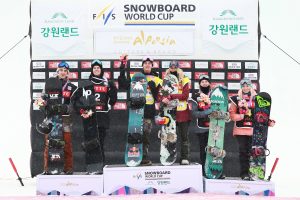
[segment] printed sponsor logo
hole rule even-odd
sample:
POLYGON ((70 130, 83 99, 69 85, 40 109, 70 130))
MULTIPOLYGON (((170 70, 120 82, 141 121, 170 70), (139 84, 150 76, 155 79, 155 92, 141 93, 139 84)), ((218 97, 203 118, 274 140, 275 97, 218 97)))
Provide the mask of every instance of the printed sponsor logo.
POLYGON ((68 75, 69 79, 78 79, 78 72, 69 72, 69 77, 68 75))
POLYGON ((113 64, 113 68, 119 68, 121 64, 121 62, 119 61, 114 61, 113 64))
POLYGON ((69 61, 67 62, 69 65, 70 69, 77 69, 78 67, 78 62, 73 61, 69 61))
POLYGON ((96 85, 95 84, 94 89, 96 93, 101 93, 105 92, 106 94, 107 90, 107 87, 106 86, 102 86, 96 85))
POLYGON ((192 77, 191 72, 184 72, 184 75, 188 77, 190 80, 192 77))
POLYGON ((117 95, 117 99, 122 100, 126 100, 127 98, 127 92, 118 92, 117 95))
POLYGON ((223 72, 212 72, 211 75, 211 79, 215 79, 224 80, 225 78, 225 73, 223 72))
POLYGON ((239 90, 240 88, 240 83, 228 82, 228 90, 239 90))
POLYGON ((104 72, 103 76, 107 78, 107 79, 111 79, 111 72, 104 72))
POLYGON ((199 83, 198 82, 194 82, 194 89, 199 89, 199 83))
POLYGON ((57 73, 55 72, 49 72, 48 75, 49 77, 53 77, 57 75, 57 73))
POLYGON ((41 92, 33 92, 32 95, 32 99, 36 100, 37 99, 41 97, 41 92))
POLYGON ((258 69, 258 62, 245 62, 245 69, 258 69))
POLYGON ((227 75, 227 79, 230 80, 240 80, 241 78, 241 72, 228 72, 227 75))
POLYGON ((258 80, 258 74, 256 73, 246 73, 245 72, 244 77, 249 79, 252 80, 258 80))
POLYGON ((32 89, 37 90, 43 90, 45 86, 45 82, 32 82, 32 89))
POLYGON ((156 171, 145 171, 145 180, 170 180, 171 172, 172 171, 166 170, 158 170, 156 171))
POLYGON ((208 62, 195 62, 195 69, 208 69, 208 62))
POLYGON ((63 91, 63 97, 68 98, 71 96, 71 91, 63 91))
POLYGON ((80 66, 82 69, 87 69, 91 68, 91 62, 89 61, 81 61, 80 66))
POLYGON ((100 10, 98 14, 93 13, 95 14, 91 15, 93 16, 93 20, 97 21, 99 20, 104 23, 102 24, 105 26, 108 22, 116 19, 116 13, 112 12, 114 11, 113 3, 111 3, 107 5, 102 9, 100 10))
POLYGON ((228 69, 241 69, 241 62, 228 62, 228 69))
POLYGON ((113 110, 126 110, 127 108, 126 102, 116 102, 113 108, 115 109, 113 110))
POLYGON ((225 67, 224 62, 211 62, 211 69, 224 69, 225 67))
POLYGON ((111 62, 109 61, 102 61, 102 67, 105 69, 110 69, 111 67, 111 62))
POLYGON ((213 81, 215 82, 211 82, 211 87, 212 89, 219 85, 225 86, 224 85, 226 84, 223 82, 217 82, 213 81))
POLYGON ((142 68, 142 61, 130 61, 130 68, 142 68))
POLYGON ((120 72, 113 72, 113 77, 114 79, 118 79, 119 75, 120 77, 120 72))
POLYGON ((51 69, 56 69, 57 68, 59 63, 61 62, 58 61, 49 61, 48 64, 48 68, 51 69))
POLYGON ((45 79, 45 72, 33 72, 32 75, 32 79, 45 79))
POLYGON ((179 67, 182 68, 191 68, 192 66, 192 62, 190 61, 178 61, 179 67))
POLYGON ((199 80, 200 75, 208 75, 208 72, 194 72, 194 78, 195 80, 199 80))
POLYGON ((46 67, 46 62, 44 61, 36 61, 32 62, 32 68, 35 69, 45 69, 46 67))
POLYGON ((81 79, 88 79, 90 75, 90 72, 81 72, 81 79))

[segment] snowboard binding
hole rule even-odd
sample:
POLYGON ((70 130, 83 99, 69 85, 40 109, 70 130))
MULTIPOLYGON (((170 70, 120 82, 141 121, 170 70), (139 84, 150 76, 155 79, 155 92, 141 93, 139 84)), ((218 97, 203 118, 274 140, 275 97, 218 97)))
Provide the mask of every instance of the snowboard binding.
POLYGON ((212 155, 212 157, 217 158, 224 158, 226 155, 226 151, 222 149, 220 149, 217 147, 207 146, 205 150, 207 150, 205 151, 212 155))
POLYGON ((38 124, 36 124, 36 130, 41 134, 48 134, 52 131, 53 127, 53 125, 51 121, 52 120, 50 120, 47 118, 45 118, 42 123, 38 124))
POLYGON ((212 113, 207 116, 210 118, 211 120, 211 118, 219 120, 225 120, 225 122, 230 122, 230 117, 229 112, 215 111, 212 112, 212 113))
POLYGON ((264 147, 260 146, 253 146, 251 150, 251 155, 254 157, 264 157, 269 155, 270 153, 269 149, 265 149, 264 147))

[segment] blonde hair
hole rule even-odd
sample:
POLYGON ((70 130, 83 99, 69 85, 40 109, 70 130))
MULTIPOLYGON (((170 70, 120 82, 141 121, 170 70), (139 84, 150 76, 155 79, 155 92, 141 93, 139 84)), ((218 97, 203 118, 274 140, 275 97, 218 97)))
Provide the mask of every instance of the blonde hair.
MULTIPOLYGON (((184 73, 182 69, 178 68, 175 70, 177 71, 178 79, 179 83, 184 77, 184 73)), ((170 69, 167 69, 166 71, 166 75, 171 73, 170 69)))

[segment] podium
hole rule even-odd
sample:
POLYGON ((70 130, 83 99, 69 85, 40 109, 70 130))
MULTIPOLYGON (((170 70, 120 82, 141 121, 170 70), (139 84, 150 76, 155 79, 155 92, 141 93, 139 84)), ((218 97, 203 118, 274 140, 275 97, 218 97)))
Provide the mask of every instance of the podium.
POLYGON ((57 195, 70 196, 93 195, 103 195, 103 175, 87 175, 76 174, 72 175, 37 175, 37 184, 36 195, 57 195))
POLYGON ((201 165, 196 163, 197 164, 185 165, 174 164, 171 166, 163 166, 160 164, 155 164, 151 166, 128 167, 124 165, 108 165, 104 167, 104 195, 117 195, 140 194, 168 193, 203 193, 203 183, 202 170, 201 165))
POLYGON ((204 179, 204 187, 205 193, 223 194, 236 195, 240 195, 259 196, 275 196, 275 185, 273 182, 263 181, 245 181, 238 179, 228 179, 230 178, 222 180, 218 179, 204 179))

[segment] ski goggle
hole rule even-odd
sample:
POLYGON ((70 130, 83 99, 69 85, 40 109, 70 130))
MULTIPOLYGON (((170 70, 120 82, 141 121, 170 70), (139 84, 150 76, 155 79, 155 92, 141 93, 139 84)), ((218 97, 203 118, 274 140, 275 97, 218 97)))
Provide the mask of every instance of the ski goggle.
POLYGON ((153 62, 153 58, 149 56, 144 56, 146 57, 143 57, 142 61, 144 62, 145 61, 149 61, 153 62))
POLYGON ((208 79, 210 79, 208 75, 204 74, 202 74, 199 76, 199 80, 206 79, 210 80, 208 79))
POLYGON ((178 62, 176 61, 171 61, 169 65, 169 68, 178 68, 179 66, 178 62))
POLYGON ((65 69, 69 70, 69 64, 67 62, 63 61, 58 64, 58 68, 67 68, 65 69))
POLYGON ((96 59, 97 60, 93 60, 91 64, 93 66, 97 65, 102 66, 102 62, 100 60, 96 59))
POLYGON ((240 82, 240 84, 241 86, 245 84, 249 85, 250 87, 252 84, 252 83, 250 79, 242 79, 240 82))

